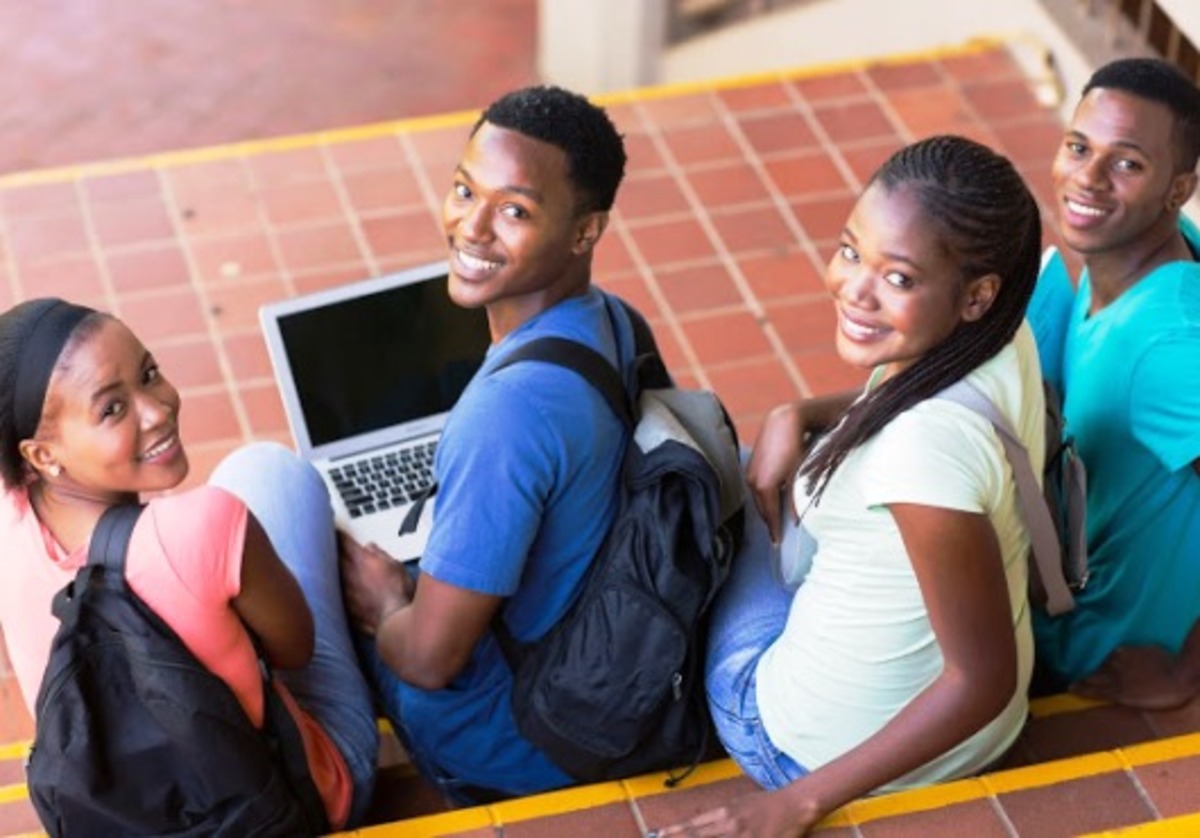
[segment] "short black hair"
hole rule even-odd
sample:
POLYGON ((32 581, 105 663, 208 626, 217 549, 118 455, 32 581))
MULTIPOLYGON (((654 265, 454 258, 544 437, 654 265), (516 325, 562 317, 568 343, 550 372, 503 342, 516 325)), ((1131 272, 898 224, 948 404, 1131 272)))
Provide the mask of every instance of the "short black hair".
POLYGON ((1121 58, 1099 68, 1084 86, 1083 97, 1094 89, 1116 90, 1164 105, 1173 114, 1175 125, 1175 139, 1179 166, 1186 171, 1194 170, 1200 157, 1200 88, 1177 67, 1161 58, 1121 58))
POLYGON ((519 133, 562 149, 568 158, 568 173, 574 186, 581 197, 579 212, 611 209, 619 185, 624 175, 626 156, 623 140, 605 111, 580 95, 556 86, 542 85, 524 88, 504 95, 487 107, 471 131, 472 136, 484 122, 519 133))

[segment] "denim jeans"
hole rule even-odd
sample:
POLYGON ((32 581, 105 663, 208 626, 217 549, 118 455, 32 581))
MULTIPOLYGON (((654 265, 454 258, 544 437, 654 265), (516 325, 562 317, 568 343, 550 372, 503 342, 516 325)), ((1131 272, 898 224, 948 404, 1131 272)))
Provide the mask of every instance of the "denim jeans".
MULTIPOLYGON (((425 745, 422 737, 414 735, 406 721, 404 709, 406 697, 418 695, 417 688, 404 683, 383 661, 376 650, 374 637, 356 632, 355 641, 360 661, 379 697, 385 713, 407 756, 422 778, 439 790, 447 802, 456 807, 473 806, 491 802, 490 795, 472 787, 443 768, 425 745)), ((495 799, 501 799, 505 796, 496 794, 495 799)))
POLYGON ((771 544, 767 528, 752 502, 747 502, 744 548, 734 560, 730 577, 719 594, 712 613, 706 663, 706 690, 717 733, 726 749, 747 775, 766 789, 777 789, 809 773, 772 743, 761 722, 756 698, 756 669, 762 654, 780 635, 786 623, 793 594, 780 583, 775 565, 778 561, 777 548, 771 544))
POLYGON ((274 443, 255 443, 234 451, 216 467, 209 482, 241 498, 261 524, 279 556, 297 580, 312 613, 315 627, 315 649, 310 663, 301 670, 279 671, 277 675, 299 705, 320 724, 343 756, 353 781, 353 796, 347 828, 360 823, 373 792, 378 755, 378 728, 371 693, 357 662, 341 594, 337 547, 330 503, 325 485, 315 470, 284 446, 274 443))
POLYGON ((381 660, 372 637, 358 635, 357 642, 361 663, 389 720, 417 771, 455 805, 475 805, 515 796, 535 794, 575 784, 573 780, 516 729, 511 707, 512 682, 494 639, 489 634, 480 640, 470 663, 452 682, 439 690, 426 690, 404 682, 381 660))

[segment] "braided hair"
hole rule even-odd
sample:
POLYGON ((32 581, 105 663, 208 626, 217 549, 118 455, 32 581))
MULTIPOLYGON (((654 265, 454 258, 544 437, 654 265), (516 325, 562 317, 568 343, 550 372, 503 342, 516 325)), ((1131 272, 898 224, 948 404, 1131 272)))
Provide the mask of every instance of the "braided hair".
POLYGON ((841 422, 805 461, 799 473, 807 479, 807 493, 818 499, 835 470, 852 450, 869 440, 900 413, 957 382, 1010 343, 1022 321, 1039 272, 1041 241, 1040 211, 1026 184, 1009 160, 978 143, 961 137, 944 135, 918 141, 894 153, 873 176, 867 187, 878 186, 891 194, 903 187, 913 196, 926 222, 941 236, 947 249, 957 258, 962 283, 993 273, 1000 278, 998 293, 987 312, 975 322, 962 321, 944 341, 852 405, 841 422))

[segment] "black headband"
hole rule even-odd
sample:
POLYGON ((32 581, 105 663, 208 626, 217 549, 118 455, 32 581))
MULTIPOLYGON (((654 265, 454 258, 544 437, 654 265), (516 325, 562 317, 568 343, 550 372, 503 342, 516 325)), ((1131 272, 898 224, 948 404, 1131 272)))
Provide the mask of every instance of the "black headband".
POLYGON ((18 440, 30 439, 35 435, 41 419, 48 384, 56 364, 73 331, 84 318, 93 313, 93 309, 72 304, 59 299, 47 299, 41 312, 37 314, 19 348, 14 399, 14 412, 15 428, 18 440))

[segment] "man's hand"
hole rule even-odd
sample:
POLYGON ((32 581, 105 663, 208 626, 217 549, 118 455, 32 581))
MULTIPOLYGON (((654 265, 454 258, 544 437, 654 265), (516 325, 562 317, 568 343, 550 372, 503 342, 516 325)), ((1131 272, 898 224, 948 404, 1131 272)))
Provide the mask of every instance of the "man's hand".
POLYGON ((339 557, 343 594, 349 618, 355 626, 367 634, 374 635, 386 617, 409 604, 413 596, 415 585, 404 566, 374 544, 361 545, 345 533, 339 533, 339 557))
POLYGON ((1142 709, 1155 710, 1171 709, 1185 704, 1196 696, 1196 687, 1181 672, 1177 659, 1164 649, 1157 646, 1125 646, 1117 648, 1095 672, 1072 685, 1070 691, 1079 695, 1142 709))

